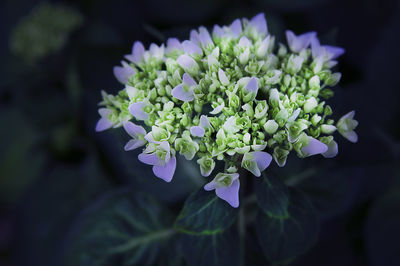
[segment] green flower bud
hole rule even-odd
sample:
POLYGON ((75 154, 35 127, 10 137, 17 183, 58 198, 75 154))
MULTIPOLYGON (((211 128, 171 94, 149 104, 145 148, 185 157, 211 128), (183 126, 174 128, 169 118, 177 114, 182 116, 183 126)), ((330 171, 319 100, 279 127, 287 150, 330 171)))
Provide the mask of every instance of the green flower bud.
POLYGON ((283 149, 277 146, 277 147, 274 148, 273 157, 276 163, 281 167, 285 166, 288 155, 290 152, 289 150, 283 149))
POLYGON ((278 124, 281 127, 283 127, 285 124, 288 118, 288 111, 285 109, 283 109, 279 111, 276 115, 274 119, 278 124))
POLYGON ((277 130, 279 126, 278 123, 277 123, 273 120, 269 120, 265 123, 264 128, 264 129, 268 134, 273 135, 277 130))
POLYGON ((316 114, 315 113, 311 119, 311 121, 312 125, 316 126, 321 120, 322 119, 321 116, 320 116, 316 114))
POLYGON ((266 116, 268 110, 268 106, 266 101, 264 100, 262 101, 256 101, 258 102, 255 108, 255 112, 254 117, 257 119, 259 119, 266 116))
POLYGON ((198 165, 199 164, 202 177, 203 176, 209 176, 212 172, 214 169, 216 164, 214 160, 209 156, 204 156, 197 160, 198 165))
POLYGON ((300 121, 296 121, 294 122, 288 123, 286 126, 287 133, 288 135, 288 139, 291 143, 296 142, 300 135, 304 130, 308 128, 308 126, 300 121))
POLYGON ((188 160, 192 160, 196 153, 199 149, 199 145, 191 139, 189 131, 184 131, 182 135, 182 138, 177 138, 175 141, 175 150, 179 152, 182 155, 188 160))
POLYGON ((310 97, 312 98, 307 99, 304 104, 303 108, 306 113, 310 113, 315 108, 318 106, 318 103, 314 97, 310 97))
POLYGON ((331 134, 336 131, 337 128, 335 126, 331 125, 324 124, 320 126, 321 132, 325 134, 331 134))

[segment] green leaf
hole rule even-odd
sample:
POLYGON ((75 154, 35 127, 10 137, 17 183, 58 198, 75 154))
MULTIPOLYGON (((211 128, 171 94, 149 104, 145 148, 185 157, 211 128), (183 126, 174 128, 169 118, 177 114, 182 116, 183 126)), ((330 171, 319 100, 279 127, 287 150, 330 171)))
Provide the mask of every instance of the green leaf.
POLYGON ((258 204, 263 211, 268 215, 272 217, 279 218, 286 218, 288 215, 289 195, 288 188, 278 176, 272 173, 268 173, 263 172, 261 179, 254 179, 254 187, 257 198, 258 204))
POLYGON ((198 235, 182 234, 181 241, 182 249, 185 261, 187 265, 198 266, 203 266, 238 265, 239 261, 239 237, 237 231, 230 229, 225 232, 208 235, 198 235))
POLYGON ((302 182, 298 186, 309 198, 317 210, 320 218, 325 220, 340 214, 350 208, 357 193, 360 181, 360 177, 362 176, 365 169, 360 167, 344 167, 336 164, 331 167, 326 167, 317 171, 302 182))
POLYGON ((217 197, 213 191, 205 191, 202 187, 198 191, 191 194, 186 201, 183 208, 180 213, 175 222, 175 228, 182 232, 190 234, 205 234, 203 235, 219 233, 223 231, 233 223, 237 214, 237 209, 232 207, 227 203, 217 197))
POLYGON ((66 261, 65 265, 77 266, 128 265, 177 265, 176 262, 165 259, 160 259, 161 254, 168 252, 176 255, 176 251, 169 251, 175 246, 171 244, 170 239, 175 233, 171 226, 173 220, 169 212, 164 208, 150 195, 128 190, 117 192, 106 197, 101 200, 85 213, 73 232, 66 254, 66 261))
POLYGON ((293 189, 289 189, 289 207, 288 209, 289 217, 285 218, 274 218, 260 211, 258 214, 256 224, 257 235, 264 253, 270 262, 284 264, 291 262, 294 259, 308 250, 314 243, 317 237, 319 229, 319 226, 315 211, 309 200, 300 191, 293 189))
POLYGON ((367 253, 371 263, 371 265, 377 266, 381 265, 392 266, 400 265, 400 255, 398 246, 398 242, 400 238, 400 232, 399 228, 400 220, 400 188, 395 188, 390 191, 374 202, 368 215, 366 226, 365 228, 367 253))

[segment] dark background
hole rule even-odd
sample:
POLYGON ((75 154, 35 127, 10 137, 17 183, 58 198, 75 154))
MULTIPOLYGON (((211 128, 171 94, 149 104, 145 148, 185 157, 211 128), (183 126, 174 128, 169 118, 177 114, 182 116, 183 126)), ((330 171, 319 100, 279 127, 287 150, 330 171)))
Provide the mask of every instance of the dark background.
POLYGON ((339 59, 338 69, 343 75, 342 80, 335 90, 335 97, 329 102, 337 118, 353 109, 360 124, 358 128, 359 142, 355 144, 339 139, 339 155, 328 163, 317 158, 303 160, 291 158, 283 171, 314 168, 316 164, 327 164, 329 171, 322 171, 299 185, 312 199, 319 212, 322 223, 319 239, 312 249, 298 259, 293 265, 400 265, 400 176, 399 166, 400 144, 399 70, 400 62, 400 2, 388 0, 275 0, 253 0, 245 2, 226 0, 187 0, 103 1, 87 0, 65 1, 46 1, 55 4, 63 4, 73 9, 72 13, 58 18, 61 26, 74 20, 75 26, 52 32, 53 20, 42 21, 31 30, 44 29, 44 36, 54 34, 53 38, 31 37, 15 32, 22 20, 42 2, 31 0, 8 0, 0 3, 0 250, 0 265, 21 266, 34 265, 43 266, 56 265, 62 257, 66 237, 84 210, 105 193, 121 187, 129 187, 154 194, 174 211, 180 210, 185 197, 202 184, 186 175, 200 175, 194 164, 178 165, 179 172, 171 184, 166 184, 152 176, 150 167, 141 165, 134 154, 122 152, 127 136, 119 129, 96 134, 93 129, 98 118, 97 103, 101 100, 100 89, 114 94, 122 88, 112 74, 112 68, 129 52, 134 41, 141 40, 147 48, 151 42, 161 43, 169 37, 188 38, 190 29, 202 25, 210 28, 215 24, 228 24, 237 17, 251 17, 260 12, 266 13, 269 31, 284 43, 284 30, 290 29, 297 33, 317 31, 323 43, 344 47, 347 53, 339 59), (45 48, 43 53, 34 52, 56 40, 55 49, 45 48))

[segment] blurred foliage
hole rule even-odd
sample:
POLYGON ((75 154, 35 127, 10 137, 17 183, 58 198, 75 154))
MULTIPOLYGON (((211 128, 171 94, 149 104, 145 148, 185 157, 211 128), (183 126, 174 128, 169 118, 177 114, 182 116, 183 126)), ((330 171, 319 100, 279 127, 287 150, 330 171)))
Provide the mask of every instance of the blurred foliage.
POLYGON ((293 0, 213 1, 98 1, 86 0, 64 1, 38 1, 18 0, 0 2, 1 33, 8 42, 0 42, 0 122, 2 126, 0 142, 0 264, 13 266, 114 265, 268 265, 272 263, 294 265, 400 265, 398 246, 400 163, 399 89, 397 78, 400 38, 400 7, 396 1, 293 0), (339 143, 339 155, 331 160, 289 158, 284 168, 270 166, 263 177, 256 179, 252 176, 253 186, 243 181, 240 210, 233 209, 216 198, 214 192, 206 192, 201 188, 207 180, 200 176, 196 163, 179 158, 175 177, 170 184, 154 177, 150 167, 137 162, 137 152, 124 152, 123 147, 128 138, 121 129, 94 134, 101 88, 113 92, 120 86, 112 74, 112 69, 131 48, 133 41, 140 40, 146 44, 170 37, 186 38, 191 28, 200 25, 226 24, 236 17, 251 16, 259 12, 266 12, 269 30, 276 35, 278 41, 283 41, 286 27, 298 33, 315 29, 325 42, 347 48, 338 66, 344 78, 335 92, 337 96, 330 105, 343 115, 349 106, 354 106, 360 122, 360 140, 358 144, 339 143))
POLYGON ((66 43, 70 33, 82 24, 83 18, 81 14, 75 10, 62 4, 51 4, 44 2, 37 6, 25 17, 17 24, 10 38, 10 47, 12 52, 28 63, 33 63, 42 58, 48 55, 59 51, 66 43))
POLYGON ((174 236, 175 232, 172 227, 173 216, 169 213, 167 209, 158 202, 150 195, 135 191, 129 191, 117 192, 102 199, 87 211, 79 221, 73 231, 71 238, 67 247, 66 258, 60 265, 66 265, 77 266, 82 265, 86 266, 139 265, 178 265, 174 260, 170 260, 165 257, 162 259, 161 254, 168 257, 168 252, 175 254, 170 238, 174 236))

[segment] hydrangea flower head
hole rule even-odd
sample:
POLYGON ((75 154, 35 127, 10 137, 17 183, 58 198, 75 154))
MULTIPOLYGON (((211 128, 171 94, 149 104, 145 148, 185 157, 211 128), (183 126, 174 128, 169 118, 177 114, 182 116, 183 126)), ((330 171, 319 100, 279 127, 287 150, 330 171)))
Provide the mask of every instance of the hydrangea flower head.
POLYGON ((351 142, 357 142, 357 136, 354 130, 358 124, 354 117, 354 111, 343 116, 337 123, 331 118, 332 109, 325 101, 334 95, 330 88, 339 82, 341 74, 331 70, 337 63, 336 59, 345 51, 341 48, 320 44, 315 31, 297 35, 291 31, 286 32, 287 44, 276 44, 274 36, 269 33, 264 14, 259 14, 251 19, 237 19, 229 26, 215 25, 211 33, 204 27, 192 30, 189 40, 168 39, 166 45, 151 44, 147 51, 141 42, 134 42, 131 54, 124 56, 129 61, 122 61, 121 65, 114 68, 115 77, 126 86, 115 96, 104 93, 99 112, 101 117, 96 127, 97 131, 122 126, 132 139, 124 146, 127 151, 142 147, 143 151, 139 156, 139 161, 152 166, 154 175, 170 183, 176 168, 176 157, 178 153, 188 160, 196 159, 202 176, 207 177, 213 174, 214 178, 205 185, 204 190, 215 190, 216 195, 234 207, 239 207, 240 176, 237 169, 243 168, 258 178, 273 160, 280 167, 285 166, 288 155, 293 152, 301 158, 320 154, 328 159, 337 155, 339 148, 332 135, 337 131, 351 142), (213 173, 217 162, 225 163, 225 172, 213 173))

